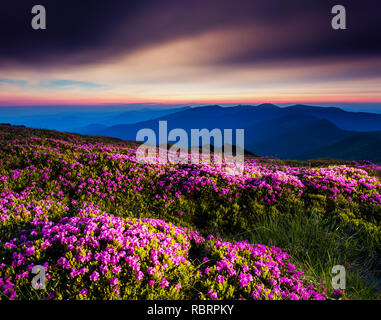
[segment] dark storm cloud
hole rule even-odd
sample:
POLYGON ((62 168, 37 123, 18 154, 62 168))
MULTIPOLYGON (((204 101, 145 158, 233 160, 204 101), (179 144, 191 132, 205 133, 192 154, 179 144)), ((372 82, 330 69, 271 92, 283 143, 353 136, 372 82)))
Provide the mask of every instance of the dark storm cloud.
POLYGON ((143 47, 191 36, 214 29, 227 30, 238 27, 248 35, 241 51, 218 62, 222 64, 254 63, 266 60, 282 60, 296 58, 321 58, 342 56, 355 57, 361 55, 377 55, 381 53, 381 44, 379 33, 381 29, 381 2, 377 0, 356 1, 334 0, 170 0, 109 0, 105 1, 73 0, 4 0, 1 4, 0 35, 0 67, 28 66, 33 67, 72 64, 82 64, 96 62, 117 57, 143 47), (335 32, 331 27, 331 7, 336 4, 342 4, 347 8, 348 30, 335 32), (37 4, 45 5, 47 12, 47 30, 34 31, 31 27, 31 8, 37 4), (274 30, 273 46, 268 46, 262 50, 255 47, 255 36, 258 26, 264 26, 266 30, 274 30))

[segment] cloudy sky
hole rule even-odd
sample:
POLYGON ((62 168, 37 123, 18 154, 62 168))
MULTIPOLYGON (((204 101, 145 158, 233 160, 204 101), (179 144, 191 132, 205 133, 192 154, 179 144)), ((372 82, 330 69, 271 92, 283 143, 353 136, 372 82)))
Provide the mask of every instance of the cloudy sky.
POLYGON ((0 35, 0 105, 108 104, 131 103, 198 103, 321 102, 381 102, 381 2, 377 0, 352 1, 340 0, 140 0, 133 1, 121 0, 94 1, 86 0, 45 1, 41 0, 4 0, 1 4, 0 35), (347 30, 336 31, 331 28, 331 9, 336 4, 345 5, 347 12, 347 30), (31 8, 36 4, 44 5, 47 12, 47 29, 36 31, 31 28, 31 8))

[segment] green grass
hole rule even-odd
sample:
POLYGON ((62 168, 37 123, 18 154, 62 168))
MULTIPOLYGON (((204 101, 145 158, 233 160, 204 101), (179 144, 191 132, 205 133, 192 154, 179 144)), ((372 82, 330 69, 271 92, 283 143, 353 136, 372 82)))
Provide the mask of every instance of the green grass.
POLYGON ((294 263, 304 271, 307 278, 318 279, 324 283, 328 291, 333 290, 331 283, 333 275, 331 272, 333 265, 343 265, 346 269, 346 298, 360 300, 377 299, 381 299, 380 293, 375 290, 377 283, 375 279, 375 271, 368 266, 370 262, 366 260, 366 253, 359 239, 356 234, 349 235, 339 226, 328 225, 319 215, 312 213, 308 215, 302 212, 296 212, 292 219, 286 219, 273 218, 266 216, 257 224, 255 228, 247 232, 235 236, 234 239, 239 239, 248 238, 250 242, 276 246, 287 252, 292 258, 294 263))

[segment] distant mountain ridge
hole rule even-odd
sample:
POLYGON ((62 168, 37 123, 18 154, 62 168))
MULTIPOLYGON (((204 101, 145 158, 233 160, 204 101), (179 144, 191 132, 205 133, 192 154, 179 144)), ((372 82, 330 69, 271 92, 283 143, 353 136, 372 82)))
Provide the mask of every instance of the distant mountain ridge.
POLYGON ((367 160, 381 159, 381 147, 378 143, 379 131, 381 131, 381 114, 345 111, 339 108, 309 106, 305 105, 295 105, 287 107, 280 107, 273 104, 267 103, 256 106, 248 105, 238 105, 234 107, 222 107, 218 105, 214 105, 192 108, 161 116, 151 120, 143 121, 133 124, 122 124, 99 129, 95 134, 130 140, 136 139, 136 134, 140 129, 151 128, 158 136, 158 126, 159 120, 167 121, 169 131, 176 128, 182 128, 190 134, 190 129, 245 129, 245 149, 259 155, 277 157, 283 159, 297 159, 304 160, 310 158, 328 157, 352 160, 357 159, 362 160, 360 153, 351 148, 350 141, 355 141, 357 145, 364 146, 362 151, 367 160), (367 143, 371 140, 372 144, 367 143))
POLYGON ((368 160, 377 163, 381 163, 381 130, 376 132, 356 134, 332 144, 323 147, 314 151, 299 155, 299 159, 331 158, 334 158, 344 160, 368 160))
MULTIPOLYGON (((335 107, 324 107, 304 105, 299 104, 286 107, 282 107, 269 103, 258 105, 239 105, 231 107, 224 107, 217 105, 210 105, 199 107, 188 107, 169 109, 151 109, 129 110, 125 112, 99 114, 93 117, 96 121, 74 128, 75 123, 79 123, 86 114, 79 114, 71 119, 73 126, 72 132, 102 136, 107 136, 129 140, 136 140, 136 135, 139 130, 147 128, 154 130, 158 137, 158 124, 161 119, 167 121, 168 131, 177 128, 183 129, 189 134, 192 129, 245 129, 245 149, 257 155, 277 157, 283 159, 291 159, 304 160, 316 158, 335 158, 347 160, 367 160, 381 162, 381 114, 345 111, 335 107)), ((55 121, 66 118, 62 114, 55 121)), ((16 124, 29 124, 20 122, 16 124)))
POLYGON ((62 108, 58 108, 56 113, 53 108, 48 108, 45 111, 41 108, 31 107, 30 111, 26 108, 15 108, 14 112, 9 108, 0 107, 0 121, 12 123, 14 125, 25 125, 32 128, 54 129, 55 130, 89 134, 95 132, 94 130, 98 126, 98 130, 107 127, 119 124, 130 124, 157 118, 163 116, 173 113, 189 109, 190 107, 163 108, 145 107, 138 109, 124 109, 121 106, 120 109, 110 108, 110 110, 103 108, 100 110, 95 107, 93 111, 87 107, 78 107, 78 111, 67 106, 67 111, 62 108))

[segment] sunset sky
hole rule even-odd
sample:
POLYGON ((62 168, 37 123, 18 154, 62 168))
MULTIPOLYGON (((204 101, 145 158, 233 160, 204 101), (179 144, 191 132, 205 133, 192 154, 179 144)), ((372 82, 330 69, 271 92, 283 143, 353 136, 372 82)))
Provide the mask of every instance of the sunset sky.
POLYGON ((278 103, 309 102, 313 103, 340 102, 381 103, 381 2, 377 0, 356 1, 300 0, 168 0, 48 1, 3 1, 0 23, 0 106, 42 105, 82 105, 138 103, 196 104, 201 103, 254 103, 269 102, 278 103), (331 27, 331 8, 336 4, 343 4, 347 10, 348 30, 335 31, 331 27), (31 8, 36 4, 45 5, 47 13, 47 30, 33 30, 30 25, 32 17, 31 8))

